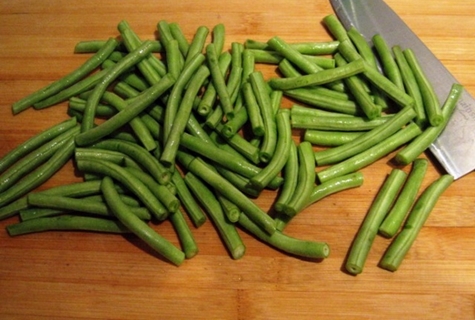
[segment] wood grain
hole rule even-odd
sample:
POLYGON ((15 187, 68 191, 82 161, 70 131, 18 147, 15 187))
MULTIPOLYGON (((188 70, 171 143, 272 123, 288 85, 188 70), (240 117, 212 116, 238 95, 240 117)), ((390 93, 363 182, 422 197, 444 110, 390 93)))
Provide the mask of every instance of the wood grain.
MULTIPOLYGON (((177 268, 160 259, 134 237, 76 232, 51 232, 11 238, 4 231, 0 232, 0 319, 381 319, 473 319, 475 315, 475 176, 470 174, 455 182, 441 198, 400 269, 393 273, 378 268, 377 263, 390 241, 377 237, 363 273, 355 277, 342 272, 342 266, 350 244, 380 185, 391 168, 389 156, 362 170, 365 180, 363 187, 328 197, 301 213, 286 230, 289 234, 306 239, 327 241, 331 247, 331 256, 323 262, 312 262, 292 257, 268 247, 240 230, 248 250, 244 258, 235 262, 228 255, 211 223, 193 230, 201 253, 177 268)), ((321 24, 321 19, 332 12, 330 4, 322 0, 228 1, 157 1, 27 0, 11 1, 1 0, 0 6, 0 156, 31 136, 67 117, 65 104, 38 112, 31 109, 12 117, 10 106, 16 100, 58 78, 81 64, 86 56, 72 53, 75 43, 81 40, 102 39, 118 35, 117 24, 124 18, 143 39, 153 39, 157 22, 162 19, 179 23, 189 40, 200 25, 211 27, 222 22, 226 28, 226 48, 234 41, 242 42, 248 38, 265 41, 276 34, 289 41, 322 41, 331 39, 321 24)), ((475 92, 475 2, 471 0, 386 0, 420 36, 469 91, 475 92)), ((40 189, 79 180, 71 162, 40 189)), ((429 154, 431 165, 422 187, 433 181, 442 171, 429 154)), ((276 193, 266 191, 256 202, 266 210, 271 206, 276 193)), ((177 239, 169 223, 164 223, 154 228, 177 244, 177 239)), ((14 217, 0 222, 0 229, 18 220, 14 217)), ((266 77, 274 75, 273 67, 262 67, 266 77)))

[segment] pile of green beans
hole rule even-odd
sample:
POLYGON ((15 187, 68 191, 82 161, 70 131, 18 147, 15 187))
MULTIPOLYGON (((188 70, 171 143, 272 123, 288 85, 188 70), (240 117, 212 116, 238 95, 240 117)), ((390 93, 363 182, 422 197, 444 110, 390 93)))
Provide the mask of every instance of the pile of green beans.
MULTIPOLYGON (((187 40, 177 23, 160 20, 157 24, 157 39, 141 40, 126 21, 118 22, 118 37, 107 40, 81 41, 75 48, 75 53, 92 55, 84 64, 64 77, 14 103, 11 110, 16 114, 32 107, 38 110, 67 102, 70 118, 29 139, 0 159, 0 220, 18 215, 21 221, 6 227, 11 236, 50 230, 76 230, 115 233, 133 233, 172 264, 179 265, 199 252, 190 224, 199 229, 210 217, 231 257, 238 260, 245 255, 246 248, 238 231, 242 228, 269 245, 290 254, 318 260, 330 256, 330 247, 325 241, 299 239, 285 234, 284 229, 298 214, 327 196, 362 185, 364 178, 360 170, 404 145, 395 160, 404 165, 415 163, 406 186, 402 187, 406 173, 400 169, 393 169, 357 234, 346 263, 348 273, 361 273, 372 242, 378 232, 390 238, 402 230, 380 265, 389 270, 396 270, 408 248, 397 249, 408 229, 420 228, 436 199, 449 184, 450 179, 445 177, 418 200, 422 218, 410 218, 410 226, 404 227, 403 220, 415 200, 428 163, 419 157, 444 128, 463 88, 455 84, 442 110, 438 105, 431 86, 412 51, 388 47, 380 35, 374 37, 376 55, 356 29, 345 30, 333 14, 322 19, 334 38, 321 42, 290 43, 277 36, 263 42, 249 39, 242 43, 232 42, 229 50, 224 49, 225 27, 221 23, 210 29, 199 25, 192 39, 187 40), (72 158, 84 181, 40 191, 36 189, 72 158), (151 222, 160 223, 169 218, 178 236, 179 244, 172 243, 156 232, 151 222), (264 189, 275 190, 276 203, 267 213, 253 201, 264 189), (281 76, 266 79, 258 64, 274 65, 281 76), (285 107, 284 98, 293 101, 292 108, 285 107), (293 129, 302 131, 301 141, 294 135, 293 129), (376 68, 379 59, 383 72, 376 68)), ((415 233, 408 236, 414 242, 415 233)))

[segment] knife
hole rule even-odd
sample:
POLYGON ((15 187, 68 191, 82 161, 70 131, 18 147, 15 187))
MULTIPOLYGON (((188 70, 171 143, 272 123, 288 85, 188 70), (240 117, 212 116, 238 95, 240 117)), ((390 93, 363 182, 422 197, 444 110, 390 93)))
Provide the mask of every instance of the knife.
MULTIPOLYGON (((441 104, 445 101, 453 83, 458 82, 455 78, 429 49, 392 9, 382 0, 330 0, 333 10, 347 30, 353 25, 366 39, 371 44, 371 38, 376 34, 380 34, 386 41, 390 47, 398 44, 402 48, 411 48, 417 56, 423 70, 432 83, 441 104)), ((430 150, 448 173, 457 179, 475 169, 475 100, 465 89, 453 114, 443 132, 431 146, 430 150)))

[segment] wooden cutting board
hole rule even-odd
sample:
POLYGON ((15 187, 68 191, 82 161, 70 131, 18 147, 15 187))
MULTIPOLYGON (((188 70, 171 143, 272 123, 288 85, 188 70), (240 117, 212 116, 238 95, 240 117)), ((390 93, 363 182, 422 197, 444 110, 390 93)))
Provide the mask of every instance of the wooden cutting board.
MULTIPOLYGON (((362 187, 330 196, 307 209, 291 222, 286 232, 295 237, 328 242, 331 248, 330 258, 318 262, 299 259, 275 250, 240 231, 247 248, 246 256, 237 261, 232 260, 222 244, 211 222, 193 231, 200 250, 199 254, 179 267, 166 263, 134 237, 77 232, 51 232, 11 238, 2 230, 19 219, 13 217, 0 222, 0 319, 345 319, 470 319, 475 317, 475 175, 470 174, 457 181, 444 193, 399 270, 393 273, 381 269, 376 265, 390 241, 380 237, 376 239, 363 273, 357 276, 349 276, 342 268, 351 242, 378 189, 391 169, 391 155, 362 170, 365 180, 362 187)), ((234 41, 243 42, 247 39, 266 41, 275 34, 290 42, 330 40, 321 23, 322 18, 332 12, 330 4, 323 0, 227 1, 148 1, 94 1, 88 0, 2 1, 0 6, 0 157, 30 136, 66 118, 66 104, 40 111, 28 110, 13 117, 10 107, 13 102, 69 72, 84 61, 85 55, 73 54, 73 46, 80 40, 104 39, 118 35, 117 24, 124 18, 143 39, 154 39, 157 22, 162 19, 179 24, 189 40, 200 25, 210 27, 223 22, 226 28, 226 49, 234 41)), ((387 0, 388 4, 393 7, 446 65, 469 91, 475 94, 475 2, 471 0, 387 0)), ((80 180, 71 162, 40 189, 80 180)), ((429 154, 430 169, 423 183, 424 188, 443 172, 429 154)), ((265 210, 269 210, 276 195, 269 190, 255 201, 265 210)), ((176 237, 169 222, 154 226, 164 236, 177 243, 176 237)), ((267 78, 274 74, 274 66, 261 67, 267 78)), ((295 139, 299 140, 299 131, 294 131, 295 139)), ((290 107, 291 101, 285 101, 283 106, 290 107)))

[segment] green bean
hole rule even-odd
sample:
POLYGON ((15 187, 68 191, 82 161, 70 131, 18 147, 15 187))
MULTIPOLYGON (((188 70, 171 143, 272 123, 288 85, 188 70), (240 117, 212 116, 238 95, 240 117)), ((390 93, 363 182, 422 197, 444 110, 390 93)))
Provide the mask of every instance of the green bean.
POLYGON ((292 197, 296 188, 298 181, 298 175, 299 167, 297 146, 294 140, 291 140, 289 148, 289 153, 287 161, 285 164, 283 173, 284 181, 281 187, 279 196, 278 196, 274 206, 275 210, 279 213, 282 213, 285 207, 288 203, 292 197))
POLYGON ((428 165, 428 160, 422 158, 414 160, 412 169, 403 188, 394 205, 381 224, 379 228, 379 233, 388 238, 393 237, 399 229, 416 198, 424 177, 426 173, 428 165))
POLYGON ((188 215, 195 226, 198 227, 205 223, 207 219, 206 218, 198 204, 193 197, 184 180, 180 173, 175 170, 172 176, 172 181, 175 186, 177 191, 177 195, 181 203, 185 209, 188 215))
POLYGON ((335 97, 335 95, 331 94, 322 93, 322 90, 313 87, 311 88, 301 88, 289 90, 284 90, 284 95, 292 98, 298 101, 327 110, 339 112, 345 114, 357 115, 361 113, 355 102, 351 100, 343 99, 335 97))
POLYGON ((173 22, 168 25, 169 31, 172 36, 178 43, 181 53, 185 58, 187 54, 189 49, 189 44, 184 35, 183 32, 180 27, 179 24, 173 22))
POLYGON ((403 83, 406 91, 414 100, 414 108, 417 114, 416 120, 415 121, 421 128, 425 128, 427 123, 427 118, 426 113, 424 109, 424 104, 420 90, 413 72, 406 59, 401 48, 399 46, 395 46, 392 48, 395 58, 396 62, 400 71, 403 83))
POLYGON ((299 104, 293 104, 290 109, 290 113, 291 117, 294 116, 298 116, 319 117, 344 117, 351 118, 354 116, 347 114, 343 114, 336 112, 324 110, 317 108, 310 107, 298 105, 299 104))
MULTIPOLYGON (((216 101, 217 93, 214 85, 212 81, 209 82, 200 102, 198 106, 197 110, 200 115, 205 116, 209 115, 216 101)), ((219 68, 223 76, 225 76, 231 64, 232 60, 232 56, 227 52, 223 52, 218 59, 219 68)))
POLYGON ((61 215, 69 213, 69 211, 68 210, 56 209, 46 208, 30 207, 32 208, 24 209, 19 211, 19 216, 21 221, 26 221, 41 218, 52 217, 61 215))
MULTIPOLYGON (((49 195, 45 195, 40 193, 30 193, 27 197, 28 205, 37 207, 73 211, 84 213, 95 214, 103 216, 113 216, 108 207, 104 203, 83 198, 79 199, 69 197, 49 195)), ((130 209, 132 213, 142 220, 150 220, 151 216, 148 210, 144 208, 137 208, 131 207, 130 209)))
POLYGON ((394 117, 392 114, 384 115, 372 120, 369 120, 365 117, 333 116, 316 117, 310 118, 306 115, 292 114, 292 128, 325 130, 346 131, 367 131, 385 124, 394 117))
MULTIPOLYGON (((327 55, 335 53, 338 47, 339 43, 338 41, 327 41, 325 42, 307 42, 289 43, 290 46, 294 48, 299 52, 303 54, 314 55, 327 55)), ((270 50, 269 45, 265 42, 261 42, 250 39, 247 39, 244 43, 245 48, 249 49, 270 50)))
MULTIPOLYGON (((130 120, 129 124, 133 131, 144 147, 146 149, 149 151, 154 149, 158 146, 152 135, 148 129, 142 121, 139 116, 137 116, 130 120)), ((111 92, 105 92, 102 97, 102 100, 115 108, 119 112, 126 109, 128 107, 128 103, 117 95, 111 92)))
POLYGON ((251 52, 247 49, 244 49, 242 53, 242 67, 243 69, 242 74, 241 85, 245 84, 244 83, 248 82, 249 79, 249 75, 255 71, 255 61, 254 57, 251 52))
MULTIPOLYGON (((378 67, 378 63, 375 55, 372 49, 369 44, 360 32, 353 26, 348 30, 348 35, 353 44, 356 48, 359 54, 366 62, 369 66, 373 68, 379 72, 378 67)), ((381 106, 384 110, 388 107, 385 94, 378 88, 373 85, 370 89, 373 93, 376 104, 381 106)))
POLYGON ((289 156, 289 151, 292 140, 290 122, 290 111, 287 109, 282 109, 276 114, 277 133, 278 137, 274 155, 266 166, 258 173, 250 178, 250 185, 258 190, 262 190, 266 186, 281 172, 285 165, 289 156))
MULTIPOLYGON (((253 163, 256 164, 260 163, 262 159, 260 149, 256 146, 253 145, 239 134, 230 137, 226 137, 221 134, 222 128, 222 124, 219 124, 216 129, 215 132, 219 133, 221 137, 225 140, 228 145, 228 148, 232 148, 240 154, 249 160, 253 163)), ((227 146, 223 145, 224 149, 227 146)))
POLYGON ((146 223, 139 219, 134 215, 127 208, 120 199, 115 189, 113 180, 109 177, 105 177, 102 181, 102 184, 101 188, 107 204, 120 222, 121 222, 133 233, 161 255, 174 264, 179 265, 185 260, 185 254, 171 243, 160 235, 146 223))
MULTIPOLYGON (((174 80, 170 75, 166 75, 156 84, 152 86, 137 97, 129 104, 127 108, 119 112, 114 116, 103 123, 91 129, 82 132, 76 136, 76 144, 79 146, 85 146, 91 144, 112 133, 127 123, 138 115, 154 101, 165 92, 174 84, 174 80)), ((86 106, 85 118, 88 108, 86 106)))
POLYGON ((124 168, 110 162, 98 160, 90 160, 86 159, 86 160, 77 161, 78 169, 84 172, 98 174, 111 177, 121 183, 141 200, 150 211, 159 221, 167 218, 162 209, 164 207, 146 185, 124 168))
POLYGON ((231 57, 232 57, 230 73, 229 74, 226 85, 228 91, 230 95, 231 103, 235 104, 241 86, 242 78, 242 70, 243 72, 242 63, 242 53, 244 49, 242 44, 234 41, 231 45, 231 57))
POLYGON ((171 179, 171 174, 164 167, 160 165, 159 161, 142 147, 136 144, 130 142, 124 141, 117 139, 107 139, 99 142, 93 145, 92 144, 92 148, 104 149, 113 151, 117 151, 123 153, 128 156, 135 161, 141 166, 158 182, 163 185, 167 184, 171 179))
POLYGON ((441 113, 440 105, 439 100, 435 92, 432 84, 426 75, 419 63, 418 59, 412 50, 413 49, 404 49, 403 53, 415 77, 420 90, 428 120, 431 126, 436 126, 443 122, 443 117, 441 113))
POLYGON ((304 131, 303 140, 311 143, 314 145, 330 147, 337 147, 347 143, 349 143, 364 133, 362 132, 357 132, 329 131, 308 129, 304 131))
POLYGON ((150 42, 146 41, 139 47, 130 53, 115 65, 111 67, 101 80, 94 88, 92 93, 87 102, 82 123, 82 132, 84 133, 92 128, 96 107, 102 95, 110 84, 122 73, 137 63, 150 53, 152 47, 150 42))
MULTIPOLYGON (((353 188, 359 187, 363 184, 364 178, 362 172, 356 172, 352 173, 331 179, 321 184, 314 186, 311 195, 307 199, 305 203, 303 208, 309 207, 315 203, 326 197, 339 192, 353 188)), ((277 228, 278 231, 283 231, 285 227, 289 224, 293 217, 287 215, 282 212, 278 212, 278 214, 275 219, 277 228)))
POLYGON ((272 218, 251 200, 228 181, 221 176, 216 172, 208 167, 208 166, 204 161, 199 158, 194 158, 189 163, 187 169, 207 183, 218 192, 236 204, 250 219, 261 227, 266 233, 271 234, 275 232, 275 224, 272 218))
POLYGON ((215 45, 215 48, 218 55, 223 51, 223 49, 225 41, 225 28, 224 24, 220 23, 216 25, 215 25, 212 30, 212 41, 215 45))
POLYGON ((274 153, 277 137, 277 132, 275 120, 275 115, 273 111, 269 93, 267 89, 267 84, 264 79, 262 72, 256 71, 249 75, 249 80, 259 106, 264 126, 264 132, 262 144, 260 150, 260 160, 267 163, 272 157, 274 153))
POLYGON ((243 84, 242 90, 244 99, 246 103, 246 107, 253 134, 256 136, 263 136, 265 132, 264 125, 261 112, 257 101, 253 91, 250 83, 247 82, 243 84))
POLYGON ((173 213, 173 212, 177 211, 180 205, 180 202, 176 196, 171 192, 167 186, 161 185, 154 180, 152 176, 142 171, 138 170, 134 168, 127 168, 127 170, 135 176, 147 186, 152 192, 159 201, 165 206, 169 213, 173 213))
POLYGON ((330 249, 327 243, 314 241, 303 240, 288 236, 279 231, 275 231, 272 235, 270 235, 263 231, 260 227, 244 214, 240 215, 239 223, 242 227, 258 238, 272 246, 288 253, 298 256, 314 259, 318 259, 327 258, 330 253, 330 249))
POLYGON ((218 55, 214 44, 211 43, 206 46, 207 61, 210 69, 212 82, 216 90, 219 101, 225 115, 228 119, 232 119, 234 113, 233 106, 231 100, 230 93, 226 86, 225 79, 219 67, 218 59, 218 55))
POLYGON ((347 31, 342 24, 335 14, 331 14, 326 16, 323 18, 323 23, 336 40, 340 43, 345 40, 349 40, 349 37, 347 31))
POLYGON ((246 248, 234 224, 226 220, 226 218, 220 203, 209 188, 197 177, 193 173, 189 172, 185 176, 185 181, 195 196, 204 208, 211 218, 220 236, 233 259, 240 259, 245 253, 246 248))
POLYGON ((273 78, 269 80, 269 83, 273 89, 280 90, 287 90, 317 85, 321 85, 331 83, 361 73, 365 70, 363 60, 355 60, 345 65, 330 69, 319 71, 315 73, 299 76, 288 78, 273 78))
POLYGON ((3 172, 26 155, 42 145, 53 139, 62 133, 76 126, 77 124, 77 119, 73 117, 65 120, 49 128, 44 130, 28 139, 10 151, 1 158, 0 159, 0 173, 3 172))
POLYGON ((67 143, 69 139, 78 133, 80 128, 77 126, 72 128, 56 137, 52 140, 46 143, 30 153, 11 166, 4 172, 0 176, 0 193, 5 191, 14 184, 18 182, 21 178, 32 172, 35 168, 49 160, 52 156, 54 154, 67 143))
POLYGON ((166 53, 167 68, 169 73, 176 79, 178 78, 181 71, 184 65, 184 58, 180 52, 179 45, 177 40, 174 39, 165 43, 166 53))
POLYGON ((74 139, 70 138, 63 147, 56 151, 49 161, 38 167, 27 175, 20 181, 8 189, 4 192, 0 193, 0 208, 16 200, 42 184, 58 171, 71 157, 74 151, 74 139))
POLYGON ((318 180, 322 183, 334 177, 354 172, 378 160, 396 149, 402 145, 414 139, 417 135, 421 134, 421 130, 415 123, 411 123, 397 132, 393 135, 383 140, 372 147, 337 164, 331 166, 318 172, 317 175, 318 180))
POLYGON ((223 125, 222 130, 222 134, 227 137, 230 137, 235 134, 247 123, 249 119, 247 110, 246 108, 242 108, 235 114, 234 118, 228 121, 223 125))
POLYGON ((203 65, 197 70, 195 75, 191 79, 188 87, 185 93, 179 108, 176 113, 175 120, 166 141, 165 140, 163 151, 159 161, 168 168, 174 165, 175 159, 180 143, 180 139, 185 130, 189 115, 192 111, 194 98, 197 96, 204 82, 208 77, 210 73, 209 69, 203 65))
POLYGON ((165 116, 163 125, 164 129, 164 141, 167 140, 174 123, 177 111, 178 110, 182 100, 182 95, 186 85, 198 69, 202 65, 206 58, 203 54, 197 54, 184 68, 180 74, 179 78, 176 81, 171 89, 170 96, 169 96, 165 110, 165 116))
POLYGON ((383 125, 378 126, 371 130, 364 133, 349 143, 341 146, 316 152, 315 153, 315 159, 318 166, 325 165, 339 162, 363 151, 371 147, 380 141, 390 136, 412 120, 417 115, 412 107, 406 107, 393 116, 392 118, 383 125))
MULTIPOLYGON (((96 116, 99 117, 109 118, 117 113, 117 110, 110 106, 109 105, 99 104, 97 107, 96 112, 96 116)), ((68 104, 69 109, 74 110, 78 112, 84 113, 84 112, 86 105, 86 100, 76 97, 71 97, 68 104)))
POLYGON ((378 192, 358 231, 352 244, 345 265, 345 269, 350 273, 355 275, 362 272, 368 255, 378 231, 379 226, 388 212, 406 178, 406 173, 399 169, 393 169, 386 179, 381 188, 378 192))
POLYGON ((178 236, 182 249, 185 254, 185 259, 190 259, 196 255, 199 250, 193 234, 190 229, 184 216, 180 210, 176 210, 170 214, 170 220, 178 236))
POLYGON ((443 119, 442 123, 435 127, 431 127, 427 128, 417 137, 396 154, 395 159, 399 164, 409 164, 422 154, 435 140, 439 136, 446 126, 456 107, 458 101, 464 89, 462 85, 458 84, 453 84, 442 109, 442 113, 443 119))
POLYGON ((219 202, 228 221, 232 223, 236 223, 239 219, 239 214, 240 216, 241 211, 238 206, 217 192, 216 193, 216 197, 219 202))
POLYGON ((386 76, 401 90, 405 90, 405 88, 401 72, 396 61, 391 52, 391 49, 384 38, 381 34, 377 34, 372 37, 372 41, 375 49, 381 62, 382 68, 386 76))
POLYGON ((294 192, 288 203, 284 205, 283 212, 287 215, 293 217, 303 209, 305 202, 311 193, 315 184, 315 180, 316 176, 315 171, 315 162, 313 154, 314 154, 312 146, 310 143, 304 141, 300 143, 297 148, 298 152, 299 167, 298 174, 298 181, 294 192))
POLYGON ((43 88, 13 103, 12 108, 13 114, 17 114, 22 111, 38 102, 51 96, 70 86, 75 83, 95 69, 102 63, 116 47, 118 43, 114 38, 110 38, 106 44, 95 54, 85 62, 81 66, 65 76, 57 80, 43 88))
POLYGON ((206 40, 208 36, 209 32, 208 28, 204 26, 199 26, 196 31, 194 36, 190 44, 185 61, 185 65, 189 63, 193 59, 196 54, 201 53, 202 53, 205 46, 206 40))
POLYGON ((70 98, 85 92, 89 90, 94 88, 94 86, 98 84, 107 73, 109 68, 104 68, 104 69, 92 74, 85 78, 80 80, 72 85, 45 99, 40 101, 33 104, 34 109, 39 110, 59 103, 65 101, 70 98))
MULTIPOLYGON (((253 177, 257 174, 262 171, 262 169, 245 160, 240 157, 237 157, 228 151, 221 149, 217 146, 211 143, 204 143, 201 139, 185 133, 181 136, 181 142, 183 147, 201 155, 225 168, 249 178, 253 177)), ((277 188, 283 181, 273 176, 267 185, 271 188, 277 188)))
POLYGON ((103 218, 68 215, 64 215, 56 217, 46 217, 18 223, 6 226, 6 229, 10 236, 15 236, 39 232, 55 230, 75 230, 88 231, 112 233, 129 233, 128 229, 121 223, 117 221, 103 218))
POLYGON ((273 49, 295 65, 301 70, 307 74, 317 73, 323 69, 305 58, 303 55, 281 38, 276 35, 267 41, 268 46, 273 49))
POLYGON ((400 266, 407 253, 415 241, 425 222, 442 194, 452 183, 454 179, 451 175, 445 174, 440 177, 429 185, 423 192, 416 202, 405 223, 402 230, 391 243, 380 262, 380 266, 385 269, 391 271, 396 271, 400 266))
POLYGON ((168 22, 164 20, 160 20, 157 24, 157 30, 159 34, 159 41, 163 44, 161 45, 165 46, 165 43, 170 41, 174 39, 169 26, 168 22))
MULTIPOLYGON (((364 83, 360 77, 356 76, 351 76, 344 79, 344 82, 348 89, 352 94, 357 104, 362 110, 366 117, 371 120, 376 118, 381 115, 381 108, 375 104, 369 93, 365 89, 364 83)), ((337 54, 335 57, 336 62, 339 67, 342 67, 348 65, 344 58, 337 54)))
MULTIPOLYGON (((151 52, 147 55, 137 63, 137 67, 141 73, 150 85, 157 84, 160 80, 161 76, 159 72, 152 65, 152 60, 159 61, 156 57, 150 54, 151 52)), ((120 33, 126 47, 129 52, 133 52, 144 43, 132 29, 128 23, 124 20, 122 20, 117 27, 120 33)))

